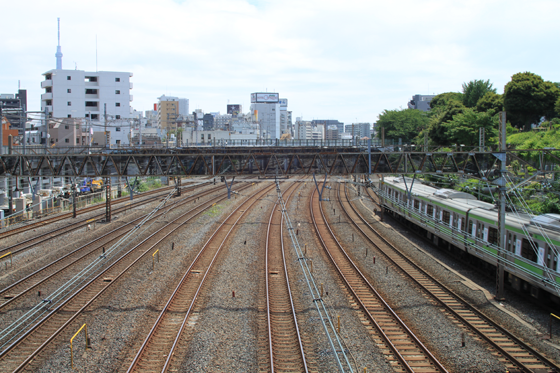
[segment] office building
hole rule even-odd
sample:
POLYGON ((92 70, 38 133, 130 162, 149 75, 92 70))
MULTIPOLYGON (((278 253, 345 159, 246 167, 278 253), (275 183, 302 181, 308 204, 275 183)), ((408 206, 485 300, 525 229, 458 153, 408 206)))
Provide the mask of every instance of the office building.
POLYGON ((354 138, 358 137, 359 139, 366 137, 370 138, 371 136, 371 124, 369 123, 353 123, 355 124, 346 125, 345 127, 346 131, 345 132, 349 134, 354 138))
POLYGON ((340 139, 340 135, 345 132, 344 131, 344 123, 340 122, 337 120, 312 120, 313 125, 317 125, 320 124, 325 126, 326 127, 333 125, 337 126, 339 137, 340 139))
POLYGON ((174 129, 178 126, 176 122, 179 116, 185 116, 189 114, 189 101, 188 99, 162 95, 162 96, 158 98, 159 101, 157 106, 158 114, 158 127, 163 130, 167 131, 168 128, 174 129))
POLYGON ((251 93, 251 112, 257 112, 257 121, 260 126, 260 138, 267 139, 279 139, 281 135, 280 104, 279 93, 260 93, 251 93))
POLYGON ((429 104, 431 100, 436 96, 434 95, 413 95, 412 100, 408 102, 408 108, 411 109, 415 109, 423 111, 428 111, 430 110, 430 106, 429 104))

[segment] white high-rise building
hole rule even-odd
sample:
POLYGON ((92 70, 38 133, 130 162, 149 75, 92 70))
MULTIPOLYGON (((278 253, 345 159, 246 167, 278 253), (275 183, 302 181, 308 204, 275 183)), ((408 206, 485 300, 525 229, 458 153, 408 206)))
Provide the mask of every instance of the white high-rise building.
POLYGON ((131 112, 130 103, 134 97, 129 93, 133 86, 130 80, 132 73, 126 72, 89 72, 78 70, 53 69, 43 73, 44 79, 41 83, 44 92, 41 96, 41 107, 43 112, 46 107, 53 118, 89 118, 102 121, 106 105, 108 120, 116 120, 129 118, 131 112))
POLYGON ((281 127, 280 107, 281 107, 278 93, 251 93, 251 113, 257 111, 257 121, 260 126, 260 137, 264 139, 278 139, 282 136, 281 127))

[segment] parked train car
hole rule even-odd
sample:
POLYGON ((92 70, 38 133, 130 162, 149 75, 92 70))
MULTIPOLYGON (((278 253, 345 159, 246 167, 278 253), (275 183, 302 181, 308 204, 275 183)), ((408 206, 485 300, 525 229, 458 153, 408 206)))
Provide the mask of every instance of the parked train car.
MULTIPOLYGON (((471 194, 448 189, 439 189, 422 184, 417 179, 411 189, 412 179, 406 178, 406 188, 403 177, 387 178, 380 186, 379 193, 384 209, 397 218, 413 224, 416 230, 430 239, 437 245, 456 253, 464 260, 478 261, 488 270, 494 270, 498 259, 498 210, 495 205, 478 200, 471 194), (411 194, 407 199, 407 187, 411 194)), ((560 259, 559 255, 560 241, 560 214, 546 214, 538 216, 508 211, 506 215, 506 248, 505 259, 506 283, 518 291, 528 293, 534 297, 560 305, 560 259)))

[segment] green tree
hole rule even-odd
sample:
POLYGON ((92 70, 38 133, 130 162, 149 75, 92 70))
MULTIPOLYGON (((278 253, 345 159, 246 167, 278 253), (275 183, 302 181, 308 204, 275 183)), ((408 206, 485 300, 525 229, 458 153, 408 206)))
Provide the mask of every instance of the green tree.
POLYGON ((560 96, 556 102, 555 106, 555 110, 558 116, 560 116, 560 96))
POLYGON ((463 103, 466 107, 472 108, 476 106, 478 101, 488 92, 496 93, 496 90, 490 82, 489 80, 475 80, 468 83, 463 83, 462 87, 463 91, 463 95, 462 99, 463 103))
POLYGON ((457 101, 462 103, 463 101, 463 94, 459 92, 447 92, 435 96, 430 102, 430 105, 431 109, 435 109, 439 107, 446 107, 450 101, 457 101))
POLYGON ((519 73, 512 76, 512 80, 505 86, 504 95, 504 107, 507 113, 509 119, 513 125, 526 131, 531 130, 531 124, 536 123, 544 116, 550 118, 555 116, 554 106, 560 95, 560 90, 555 84, 548 81, 544 81, 540 76, 529 72, 519 73))
POLYGON ((437 145, 447 145, 455 143, 448 139, 446 133, 447 129, 442 124, 453 120, 456 115, 463 113, 466 109, 462 102, 452 99, 444 106, 440 106, 436 107, 430 119, 428 134, 429 138, 437 145))
POLYGON ((493 92, 488 92, 481 98, 480 98, 476 105, 476 110, 480 112, 491 112, 492 116, 503 110, 503 95, 498 94, 493 92))
POLYGON ((467 146, 474 146, 478 145, 479 139, 479 128, 485 128, 485 133, 486 143, 490 144, 494 142, 498 134, 498 116, 492 115, 486 112, 478 112, 468 107, 462 112, 455 115, 452 120, 442 123, 441 127, 444 129, 444 135, 449 144, 457 143, 458 144, 463 144, 467 146))
POLYGON ((402 110, 384 110, 382 114, 380 114, 376 126, 379 128, 378 133, 378 137, 381 138, 381 128, 385 128, 385 138, 397 140, 401 138, 403 142, 410 142, 419 133, 421 129, 427 127, 429 120, 426 112, 414 109, 406 109, 402 110))

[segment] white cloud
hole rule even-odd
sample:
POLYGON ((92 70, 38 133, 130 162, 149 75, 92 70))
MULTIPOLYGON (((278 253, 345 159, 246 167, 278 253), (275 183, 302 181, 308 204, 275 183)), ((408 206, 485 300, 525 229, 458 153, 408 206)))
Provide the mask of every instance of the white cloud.
POLYGON ((333 118, 349 123, 356 121, 374 121, 382 110, 404 107, 412 95, 459 91, 463 82, 475 79, 490 79, 500 92, 513 74, 522 71, 531 71, 541 75, 545 80, 560 81, 560 73, 557 68, 558 50, 555 46, 556 16, 560 9, 560 3, 552 1, 375 1, 284 0, 280 1, 211 0, 175 1, 122 0, 76 1, 52 0, 48 2, 35 0, 3 4, 3 36, 0 40, 3 57, 0 78, 0 93, 13 93, 17 88, 17 79, 22 79, 22 88, 28 89, 30 109, 40 109, 40 74, 54 67, 56 47, 56 18, 61 17, 63 64, 64 68, 95 70, 95 41, 97 36, 99 69, 134 72, 133 106, 139 110, 148 110, 162 93, 190 98, 192 106, 208 111, 225 111, 226 102, 242 103, 248 111, 250 93, 267 89, 289 99, 289 110, 306 118, 333 118))

